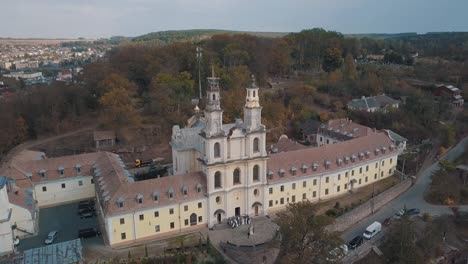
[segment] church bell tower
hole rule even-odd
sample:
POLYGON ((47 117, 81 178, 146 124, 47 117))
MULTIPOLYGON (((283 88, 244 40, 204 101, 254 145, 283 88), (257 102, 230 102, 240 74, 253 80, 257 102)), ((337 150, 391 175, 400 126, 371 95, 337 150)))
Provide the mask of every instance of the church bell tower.
POLYGON ((246 100, 244 108, 244 126, 248 132, 257 131, 261 129, 261 113, 262 107, 260 106, 259 99, 258 88, 256 84, 254 75, 252 75, 252 82, 250 87, 246 88, 247 93, 246 96, 246 100))
POLYGON ((204 112, 205 117, 206 121, 206 126, 204 130, 206 137, 210 137, 215 136, 222 134, 222 114, 223 112, 220 105, 220 95, 219 78, 215 77, 214 73, 214 69, 212 66, 212 76, 207 78, 208 80, 207 96, 206 100, 206 106, 204 112))

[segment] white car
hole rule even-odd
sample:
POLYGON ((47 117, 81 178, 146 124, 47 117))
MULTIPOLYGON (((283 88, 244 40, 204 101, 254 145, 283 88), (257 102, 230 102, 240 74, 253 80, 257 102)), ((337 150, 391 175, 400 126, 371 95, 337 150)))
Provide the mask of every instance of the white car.
POLYGON ((52 244, 56 238, 58 233, 58 231, 51 231, 48 235, 44 242, 44 243, 48 245, 48 244, 52 244))

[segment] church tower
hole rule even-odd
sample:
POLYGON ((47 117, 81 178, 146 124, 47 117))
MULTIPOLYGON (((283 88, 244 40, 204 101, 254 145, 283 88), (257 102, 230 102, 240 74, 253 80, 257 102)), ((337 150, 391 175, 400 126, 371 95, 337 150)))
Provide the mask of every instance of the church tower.
POLYGON ((207 97, 206 106, 204 112, 205 117, 206 121, 206 126, 204 130, 205 135, 207 138, 223 134, 222 127, 222 114, 223 112, 220 105, 220 97, 219 78, 215 77, 214 73, 214 69, 212 66, 212 76, 207 78, 208 80, 207 97))
POLYGON ((252 75, 252 83, 250 87, 246 88, 247 93, 246 98, 246 102, 244 108, 244 125, 248 133, 249 132, 257 131, 262 128, 261 123, 261 112, 262 108, 260 107, 259 100, 258 88, 256 85, 254 75, 252 75))

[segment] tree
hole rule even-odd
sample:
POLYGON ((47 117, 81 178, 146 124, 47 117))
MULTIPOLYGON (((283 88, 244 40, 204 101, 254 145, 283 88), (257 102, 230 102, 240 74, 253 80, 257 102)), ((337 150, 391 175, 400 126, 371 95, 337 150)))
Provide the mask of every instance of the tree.
POLYGON ((390 229, 388 233, 388 237, 383 246, 384 250, 384 254, 388 259, 388 263, 410 264, 414 264, 423 263, 422 257, 417 249, 416 240, 417 242, 417 235, 413 221, 411 221, 408 215, 403 215, 400 221, 399 221, 390 229))
POLYGON ((325 122, 326 120, 327 122, 329 118, 328 113, 324 112, 323 112, 321 113, 320 114, 320 121, 325 122))
POLYGON ((108 126, 131 125, 139 125, 141 121, 140 115, 136 112, 132 98, 130 92, 122 87, 117 87, 104 94, 99 101, 103 109, 103 123, 108 126))
POLYGON ((344 72, 344 76, 346 79, 354 81, 357 80, 357 72, 355 62, 353 57, 349 52, 345 58, 344 72))
POLYGON ((336 70, 342 66, 343 62, 342 53, 341 55, 341 50, 337 48, 330 48, 326 49, 322 64, 322 67, 324 71, 328 72, 332 72, 336 70))
POLYGON ((276 221, 280 228, 281 236, 282 253, 279 258, 279 263, 326 263, 329 256, 329 252, 338 247, 343 243, 337 234, 326 231, 326 226, 332 223, 333 219, 327 216, 316 214, 315 206, 309 201, 288 204, 286 210, 279 213, 276 221))
POLYGON ((19 116, 16 120, 15 126, 16 130, 15 137, 15 144, 19 144, 25 141, 28 137, 28 126, 26 122, 22 116, 19 116))

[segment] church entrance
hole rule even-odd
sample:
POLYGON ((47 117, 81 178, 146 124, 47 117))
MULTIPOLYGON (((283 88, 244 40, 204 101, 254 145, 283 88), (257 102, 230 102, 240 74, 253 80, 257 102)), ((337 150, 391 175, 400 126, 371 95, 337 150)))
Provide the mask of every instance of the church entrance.
POLYGON ((221 224, 221 220, 222 218, 221 213, 218 213, 217 216, 217 220, 218 224, 221 224))
POLYGON ((236 207, 235 210, 235 216, 240 216, 241 213, 239 212, 241 212, 240 207, 236 207))
POLYGON ((255 206, 255 216, 258 216, 259 207, 257 206, 255 206))

